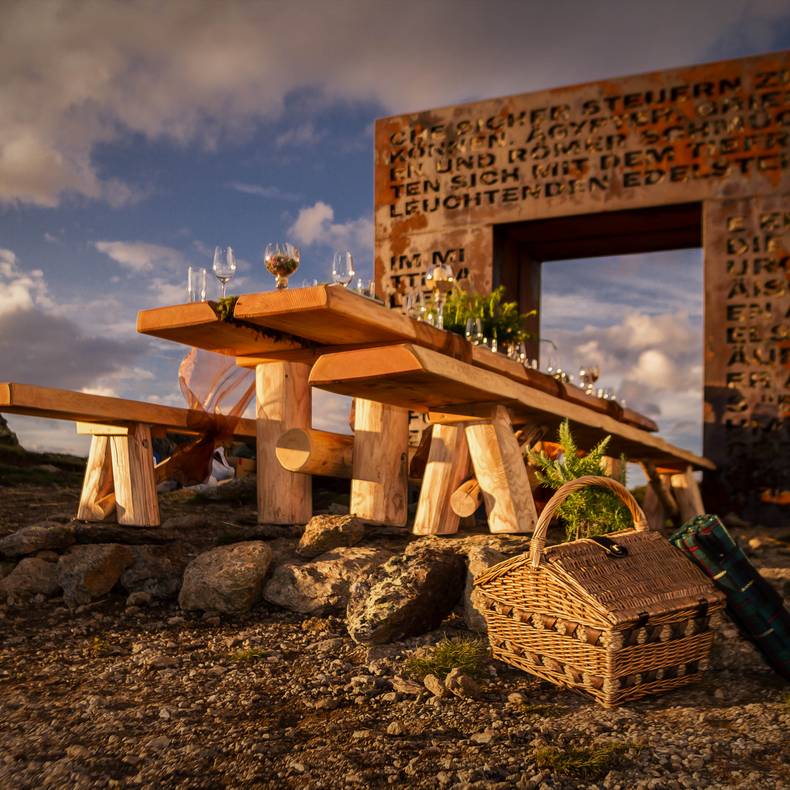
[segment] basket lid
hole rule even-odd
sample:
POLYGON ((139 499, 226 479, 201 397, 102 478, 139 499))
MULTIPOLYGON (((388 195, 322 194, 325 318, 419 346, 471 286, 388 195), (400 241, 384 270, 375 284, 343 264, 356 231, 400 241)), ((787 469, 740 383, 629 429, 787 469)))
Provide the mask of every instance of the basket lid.
POLYGON ((646 615, 651 616, 682 609, 720 604, 722 597, 711 582, 696 565, 659 533, 646 531, 628 531, 607 535, 626 550, 624 556, 614 556, 593 541, 584 539, 550 546, 544 550, 541 570, 556 576, 558 580, 591 602, 610 623, 618 625, 638 620, 646 615))

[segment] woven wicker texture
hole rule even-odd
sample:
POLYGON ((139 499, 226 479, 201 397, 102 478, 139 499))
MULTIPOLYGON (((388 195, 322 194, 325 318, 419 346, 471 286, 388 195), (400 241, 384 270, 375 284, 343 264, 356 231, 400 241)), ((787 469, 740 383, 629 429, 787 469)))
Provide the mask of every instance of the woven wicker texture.
POLYGON ((497 564, 475 580, 484 597, 485 614, 494 656, 557 684, 587 691, 606 706, 676 687, 696 678, 706 663, 713 637, 712 622, 724 601, 705 575, 658 533, 648 532, 645 516, 627 489, 612 479, 587 476, 560 487, 541 514, 532 539, 530 553, 497 564), (613 491, 626 504, 634 518, 636 530, 607 535, 627 552, 615 558, 595 541, 586 539, 544 548, 549 521, 565 497, 587 485, 600 485, 613 491))

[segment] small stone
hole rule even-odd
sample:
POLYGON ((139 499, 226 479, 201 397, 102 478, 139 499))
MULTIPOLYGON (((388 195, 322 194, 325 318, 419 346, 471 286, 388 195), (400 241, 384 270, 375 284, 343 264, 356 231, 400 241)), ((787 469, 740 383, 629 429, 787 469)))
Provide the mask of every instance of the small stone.
POLYGON ((475 699, 481 697, 481 690, 477 683, 469 676, 465 674, 458 668, 454 668, 445 679, 445 688, 458 697, 475 699))
POLYGON ((489 744, 494 738, 494 733, 492 729, 488 728, 483 731, 476 733, 471 736, 471 740, 476 743, 481 744, 489 744))
POLYGON ((91 754, 90 750, 83 745, 75 744, 66 748, 66 754, 70 760, 80 760, 89 758, 91 754))
POLYGON ((527 700, 526 696, 519 692, 513 692, 507 695, 507 702, 512 705, 516 706, 520 706, 526 704, 527 700))
POLYGON ((170 738, 166 736, 162 735, 162 736, 155 737, 148 741, 148 747, 153 750, 159 751, 168 748, 171 742, 170 738))
POLYGON ((423 691, 423 686, 417 683, 398 676, 392 678, 391 683, 394 690, 399 693, 410 696, 419 696, 423 691))
POLYGON ((399 736, 404 734, 405 730, 404 726, 398 721, 392 721, 387 727, 386 731, 388 735, 395 736, 399 736))
POLYGON ((440 679, 435 675, 429 674, 424 677, 423 682, 426 689, 435 697, 440 699, 445 696, 446 690, 444 685, 440 679))
POLYGON ((176 615, 171 617, 167 619, 167 624, 170 625, 176 626, 184 624, 187 621, 184 617, 176 615))
POLYGON ((380 698, 383 702, 390 703, 398 702, 399 696, 398 692, 392 691, 381 695, 380 698))
POLYGON ((164 707, 159 710, 159 718, 165 720, 169 720, 171 717, 171 713, 169 709, 164 707))
POLYGON ((753 537, 748 540, 748 547, 753 551, 758 551, 762 550, 765 546, 765 542, 761 538, 757 537, 753 537))
POLYGON ((364 729, 358 730, 353 731, 352 735, 352 739, 357 740, 365 739, 371 737, 372 731, 368 729, 364 729))
POLYGON ((333 549, 341 547, 348 547, 356 545, 363 539, 365 530, 364 525, 359 519, 348 515, 315 515, 308 523, 296 549, 297 555, 307 558, 313 558, 333 549))
POLYGON ((9 605, 19 605, 39 596, 46 597, 54 595, 60 590, 56 565, 38 557, 24 557, 9 574, 0 580, 0 597, 7 597, 9 605))
POLYGON ((158 670, 172 668, 178 666, 178 660, 176 657, 167 655, 155 654, 155 655, 148 657, 145 663, 151 670, 158 670))
POLYGON ((149 593, 144 591, 132 592, 127 596, 126 603, 126 607, 147 607, 151 605, 153 601, 153 596, 149 593))

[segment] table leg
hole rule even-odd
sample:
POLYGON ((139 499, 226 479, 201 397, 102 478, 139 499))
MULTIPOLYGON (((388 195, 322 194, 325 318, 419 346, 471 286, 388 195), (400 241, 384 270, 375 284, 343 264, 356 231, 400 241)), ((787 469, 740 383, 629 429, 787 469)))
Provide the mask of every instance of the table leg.
POLYGON ((693 475, 693 470, 689 466, 684 472, 672 475, 670 479, 670 485, 679 509, 681 521, 684 523, 698 515, 704 514, 705 510, 699 486, 693 475))
POLYGON ((423 478, 413 529, 413 533, 422 535, 439 534, 451 534, 458 531, 460 519, 453 511, 450 505, 450 496, 466 478, 469 470, 469 451, 464 431, 463 424, 447 425, 436 424, 432 428, 432 435, 429 454, 423 478))
POLYGON ((353 473, 351 488, 350 513, 366 521, 405 527, 408 514, 408 433, 409 411, 405 409, 359 398, 355 402, 354 428, 353 473))
POLYGON ((109 437, 110 443, 117 518, 119 524, 141 526, 160 526, 160 517, 154 470, 154 462, 150 426, 141 424, 133 424, 128 429, 128 435, 113 435, 109 437))
POLYGON ((281 466, 275 454, 277 440, 284 432, 292 428, 311 428, 311 390, 308 382, 310 366, 304 363, 278 361, 259 364, 256 369, 257 467, 258 518, 260 523, 283 524, 305 523, 312 517, 312 479, 310 475, 288 471, 281 466))
POLYGON ((107 519, 115 512, 115 499, 114 495, 112 466, 109 435, 92 435, 88 459, 77 514, 78 519, 86 521, 102 521, 107 519))
POLYGON ((474 470, 483 495, 490 531, 500 533, 524 533, 533 531, 537 518, 537 514, 522 454, 507 411, 504 407, 497 407, 493 419, 467 424, 465 431, 474 470))

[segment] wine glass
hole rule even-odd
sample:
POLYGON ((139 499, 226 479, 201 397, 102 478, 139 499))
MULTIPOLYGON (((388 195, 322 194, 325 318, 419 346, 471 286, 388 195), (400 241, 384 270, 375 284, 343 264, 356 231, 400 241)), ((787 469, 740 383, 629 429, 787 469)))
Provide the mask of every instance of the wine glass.
POLYGON ((276 289, 284 289, 288 287, 288 277, 298 269, 300 261, 300 249, 289 243, 278 243, 267 244, 264 251, 263 260, 266 269, 275 276, 276 289))
POLYGON ((212 269, 222 288, 222 298, 226 298, 226 291, 227 283, 235 274, 237 267, 235 254, 231 246, 224 248, 216 245, 214 253, 212 269))
POLYGON ((426 272, 425 279, 426 285, 430 287, 434 291, 437 311, 437 317, 436 326, 443 330, 443 309, 447 294, 451 291, 455 280, 453 271, 450 265, 445 263, 431 265, 426 272))
POLYGON ((350 251, 339 251, 334 254, 333 260, 332 273, 333 281, 338 284, 342 284, 344 287, 348 287, 355 275, 353 257, 350 251))

